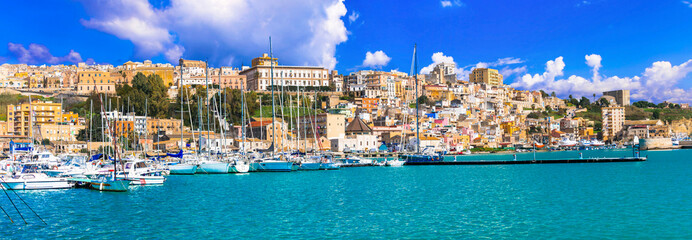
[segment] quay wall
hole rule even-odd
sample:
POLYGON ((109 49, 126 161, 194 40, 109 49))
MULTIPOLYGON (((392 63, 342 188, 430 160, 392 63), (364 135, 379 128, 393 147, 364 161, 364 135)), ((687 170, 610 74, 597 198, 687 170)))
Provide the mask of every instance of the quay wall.
POLYGON ((650 138, 646 139, 640 139, 639 142, 639 146, 640 150, 645 150, 666 149, 671 149, 675 147, 673 147, 671 138, 650 138))

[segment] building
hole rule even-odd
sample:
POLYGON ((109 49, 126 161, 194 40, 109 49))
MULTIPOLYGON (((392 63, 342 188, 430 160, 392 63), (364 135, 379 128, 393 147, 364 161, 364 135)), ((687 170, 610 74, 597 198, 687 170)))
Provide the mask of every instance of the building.
POLYGON ((300 125, 299 133, 296 132, 295 135, 299 134, 304 138, 314 138, 313 128, 317 129, 316 130, 316 137, 326 137, 327 139, 342 138, 345 136, 345 115, 339 114, 323 113, 316 116, 307 116, 298 118, 297 121, 300 125))
POLYGON ((53 124, 42 124, 37 126, 39 135, 34 137, 37 139, 47 139, 51 141, 51 142, 56 141, 76 141, 76 137, 81 129, 85 129, 87 127, 83 125, 74 125, 51 123, 53 124))
POLYGON ((625 111, 624 107, 603 107, 602 110, 602 124, 603 140, 607 140, 615 138, 623 128, 625 121, 625 111))
POLYGON ((456 64, 454 63, 439 63, 433 69, 428 76, 427 81, 432 84, 439 84, 456 83, 456 72, 455 74, 456 64))
POLYGON ((246 89, 248 89, 247 83, 246 78, 247 80, 247 75, 240 75, 240 70, 236 68, 226 67, 222 67, 211 71, 210 75, 210 79, 213 84, 219 85, 222 89, 224 88, 237 89, 241 89, 241 86, 246 89))
POLYGON ((287 87, 286 90, 293 91, 297 88, 329 88, 329 71, 322 67, 300 66, 282 66, 278 65, 278 58, 270 58, 266 53, 261 56, 252 60, 252 67, 243 70, 238 74, 246 76, 247 85, 249 90, 263 91, 270 90, 269 86, 272 86, 271 67, 273 64, 273 85, 287 87))
POLYGON ((147 60, 142 63, 129 61, 123 64, 122 77, 119 83, 124 84, 130 84, 132 80, 137 73, 141 73, 148 77, 153 74, 158 75, 162 80, 165 86, 169 87, 173 85, 174 71, 174 67, 168 63, 164 64, 156 63, 158 64, 153 64, 151 60, 147 60))
POLYGON ((83 94, 88 94, 93 91, 101 93, 115 93, 115 81, 111 77, 111 72, 99 71, 86 70, 78 72, 78 80, 77 89, 78 93, 83 94))
POLYGON ((13 133, 13 135, 33 137, 34 133, 33 129, 30 129, 30 126, 39 126, 45 124, 49 124, 76 125, 80 124, 78 116, 72 112, 64 113, 62 111, 61 103, 43 102, 36 100, 31 103, 25 103, 18 105, 7 105, 7 125, 8 133, 13 133), (30 117, 30 112, 32 113, 32 117, 30 117))
POLYGON ((503 76, 496 69, 484 68, 475 68, 469 75, 469 83, 481 83, 496 86, 503 86, 503 76))
POLYGON ((615 100, 615 101, 619 106, 623 106, 630 105, 630 91, 628 90, 617 90, 613 91, 603 92, 604 97, 605 96, 612 96, 615 100))

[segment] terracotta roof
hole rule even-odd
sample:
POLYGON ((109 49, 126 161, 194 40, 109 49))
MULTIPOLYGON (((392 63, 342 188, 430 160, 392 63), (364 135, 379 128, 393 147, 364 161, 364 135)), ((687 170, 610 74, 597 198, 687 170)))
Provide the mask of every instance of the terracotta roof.
POLYGON ((348 133, 368 133, 372 132, 372 128, 367 125, 363 120, 358 117, 355 117, 347 126, 345 130, 348 133))

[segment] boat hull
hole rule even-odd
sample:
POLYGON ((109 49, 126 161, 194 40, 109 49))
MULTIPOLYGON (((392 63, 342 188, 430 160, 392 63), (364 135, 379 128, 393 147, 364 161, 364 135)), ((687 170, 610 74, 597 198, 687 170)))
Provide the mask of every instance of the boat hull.
POLYGON ((57 189, 65 189, 72 188, 75 184, 68 182, 65 178, 60 180, 52 180, 30 181, 17 181, 7 180, 0 182, 0 186, 7 190, 34 190, 57 189))
POLYGON ((248 164, 232 164, 234 165, 230 165, 228 173, 245 173, 249 172, 250 168, 250 165, 248 164))
POLYGON ((334 163, 321 163, 320 168, 318 169, 323 170, 337 170, 341 167, 338 164, 334 163))
POLYGON ((299 170, 305 171, 306 170, 320 170, 321 163, 301 163, 299 166, 299 170))
POLYGON ((164 184, 165 180, 166 180, 165 177, 161 176, 143 176, 139 177, 127 178, 127 180, 130 180, 130 184, 133 185, 159 185, 164 184))
POLYGON ((224 174, 228 173, 229 165, 229 163, 217 162, 213 162, 215 163, 200 163, 198 168, 197 169, 196 173, 201 174, 224 174))
POLYGON ((175 165, 170 165, 169 167, 169 171, 171 175, 192 175, 196 173, 198 167, 197 165, 187 164, 179 164, 175 165))
POLYGON ((91 188, 95 190, 103 191, 122 192, 128 191, 131 182, 130 180, 120 179, 121 180, 93 181, 89 183, 91 188))
POLYGON ((284 161, 274 161, 270 162, 256 162, 251 164, 250 171, 265 172, 288 172, 292 171, 293 164, 292 162, 284 161))
POLYGON ((405 155, 401 158, 406 162, 437 162, 442 161, 442 157, 441 156, 427 155, 405 155))

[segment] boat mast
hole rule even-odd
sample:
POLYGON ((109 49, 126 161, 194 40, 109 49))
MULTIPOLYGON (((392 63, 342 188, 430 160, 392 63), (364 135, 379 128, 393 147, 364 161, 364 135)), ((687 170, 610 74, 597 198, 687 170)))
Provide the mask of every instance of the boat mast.
POLYGON ((211 159, 210 152, 210 132, 211 128, 210 121, 209 116, 210 118, 210 100, 209 95, 210 95, 208 79, 209 76, 208 71, 208 62, 209 61, 205 60, 205 84, 206 90, 205 103, 207 103, 207 108, 206 106, 207 112, 207 137, 206 141, 207 147, 207 159, 211 159))
POLYGON ((183 133, 184 118, 183 111, 183 83, 182 85, 183 79, 183 60, 181 57, 179 61, 180 73, 180 78, 179 83, 180 89, 179 87, 180 101, 181 105, 180 106, 181 125, 180 132, 180 149, 182 152, 184 144, 183 133))
POLYGON ((242 141, 241 150, 242 155, 245 156, 245 144, 247 144, 246 140, 246 136, 245 115, 245 91, 242 79, 241 79, 240 83, 241 95, 241 134, 242 141))
POLYGON ((414 44, 414 55, 413 60, 414 64, 413 65, 414 70, 413 75, 414 73, 415 87, 416 107, 416 135, 417 139, 416 148, 416 153, 419 153, 420 149, 419 120, 419 111, 418 92, 418 88, 417 67, 417 60, 416 53, 417 46, 418 45, 414 44))
MULTIPOLYGON (((93 126, 92 122, 93 116, 93 99, 90 99, 90 104, 89 121, 89 143, 93 142, 92 141, 92 136, 93 126)), ((90 155, 91 153, 90 148, 88 143, 87 142, 87 148, 90 155)))
POLYGON ((270 53, 270 82, 272 101, 272 144, 273 148, 272 150, 274 156, 276 153, 276 148, 277 148, 275 140, 275 131, 276 125, 275 110, 274 81, 273 68, 274 70, 273 54, 272 47, 271 36, 269 37, 270 53))

